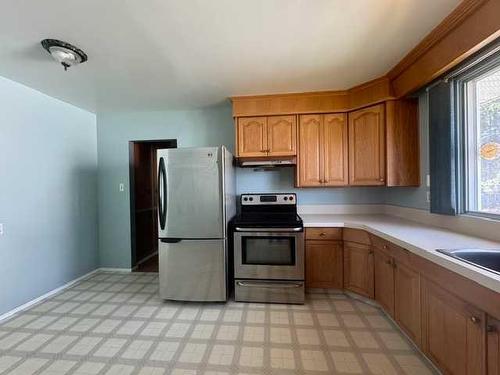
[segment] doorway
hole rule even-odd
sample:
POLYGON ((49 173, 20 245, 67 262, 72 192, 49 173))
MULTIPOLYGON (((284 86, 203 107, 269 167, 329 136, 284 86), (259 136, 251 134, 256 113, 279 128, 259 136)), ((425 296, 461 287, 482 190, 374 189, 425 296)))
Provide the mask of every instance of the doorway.
POLYGON ((130 168, 130 200, 132 270, 135 272, 158 272, 158 214, 156 152, 159 149, 172 148, 177 148, 177 140, 150 140, 146 141, 130 141, 129 146, 130 168))

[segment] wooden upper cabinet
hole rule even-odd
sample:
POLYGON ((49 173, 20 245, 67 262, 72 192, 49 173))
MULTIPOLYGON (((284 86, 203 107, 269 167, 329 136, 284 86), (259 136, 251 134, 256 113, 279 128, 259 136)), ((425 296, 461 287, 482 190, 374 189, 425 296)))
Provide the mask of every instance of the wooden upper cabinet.
POLYGON ((322 186, 324 177, 323 157, 322 136, 322 125, 323 117, 320 115, 301 115, 299 118, 299 149, 297 177, 297 186, 306 187, 322 186))
POLYGON ((325 114, 323 121, 323 145, 324 149, 323 153, 324 161, 324 186, 340 186, 348 184, 348 135, 347 118, 346 114, 325 114))
POLYGON ((247 117, 243 118, 238 118, 237 122, 237 134, 238 156, 243 157, 261 157, 267 155, 267 139, 268 135, 267 130, 267 117, 247 117))
POLYGON ((419 273, 407 266, 396 260, 394 260, 394 317, 396 321, 412 340, 419 346, 421 345, 421 296, 420 277, 419 273))
POLYGON ((375 289, 375 299, 389 315, 394 316, 394 259, 384 252, 376 248, 374 250, 374 267, 375 289))
POLYGON ((387 171, 386 186, 420 186, 420 168, 418 105, 418 99, 405 99, 403 100, 392 100, 386 102, 386 163, 387 171))
POLYGON ((349 113, 349 181, 350 185, 385 185, 385 126, 384 103, 349 113))
POLYGON ((488 317, 487 326, 487 375, 500 375, 500 321, 492 318, 493 317, 488 317))
POLYGON ((346 289, 369 298, 374 298, 374 275, 373 252, 370 246, 351 242, 344 242, 344 287, 346 289))
POLYGON ((429 280, 425 280, 423 284, 422 307, 422 320, 423 350, 444 374, 464 375, 485 374, 485 369, 485 314, 477 309, 454 296, 429 280))
POLYGON ((296 155, 296 116, 273 116, 267 118, 267 144, 268 156, 291 156, 296 155))

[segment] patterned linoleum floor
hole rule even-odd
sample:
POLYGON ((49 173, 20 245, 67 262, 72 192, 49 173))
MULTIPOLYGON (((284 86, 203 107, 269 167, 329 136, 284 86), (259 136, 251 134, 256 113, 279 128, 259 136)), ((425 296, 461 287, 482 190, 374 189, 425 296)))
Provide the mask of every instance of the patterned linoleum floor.
POLYGON ((275 374, 428 374, 432 371, 392 324, 378 309, 341 294, 332 294, 316 291, 307 295, 307 303, 303 305, 255 304, 249 303, 203 304, 164 302, 157 297, 157 274, 147 273, 128 274, 99 272, 70 288, 0 324, 0 374, 31 375, 61 375, 65 374, 86 375, 153 375, 174 374, 178 375, 275 374))

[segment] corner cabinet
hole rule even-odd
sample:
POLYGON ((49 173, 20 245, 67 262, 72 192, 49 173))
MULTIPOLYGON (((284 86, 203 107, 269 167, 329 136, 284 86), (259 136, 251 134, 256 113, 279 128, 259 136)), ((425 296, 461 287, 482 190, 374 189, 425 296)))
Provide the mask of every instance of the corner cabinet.
POLYGON ((344 288, 351 291, 372 299, 374 298, 374 252, 371 246, 370 239, 367 233, 361 230, 345 228, 343 232, 344 248, 344 288))
POLYGON ((344 186, 348 184, 348 158, 347 145, 348 141, 347 126, 347 116, 344 114, 319 114, 315 115, 303 115, 299 116, 299 154, 297 178, 296 185, 299 187, 321 187, 344 186))
POLYGON ((286 156, 296 156, 296 136, 297 132, 296 119, 295 115, 288 116, 272 116, 250 117, 242 117, 237 119, 237 129, 236 133, 237 157, 263 157, 286 156))
POLYGON ((385 185, 385 109, 383 104, 374 106, 349 113, 349 185, 385 185))

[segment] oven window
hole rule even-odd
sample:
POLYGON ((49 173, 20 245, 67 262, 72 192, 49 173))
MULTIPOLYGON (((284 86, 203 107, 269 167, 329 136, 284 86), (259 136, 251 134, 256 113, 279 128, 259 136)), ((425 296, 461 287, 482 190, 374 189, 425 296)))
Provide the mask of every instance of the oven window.
POLYGON ((242 260, 243 264, 252 265, 281 265, 294 266, 296 261, 295 256, 295 237, 257 237, 247 236, 242 238, 242 260))

